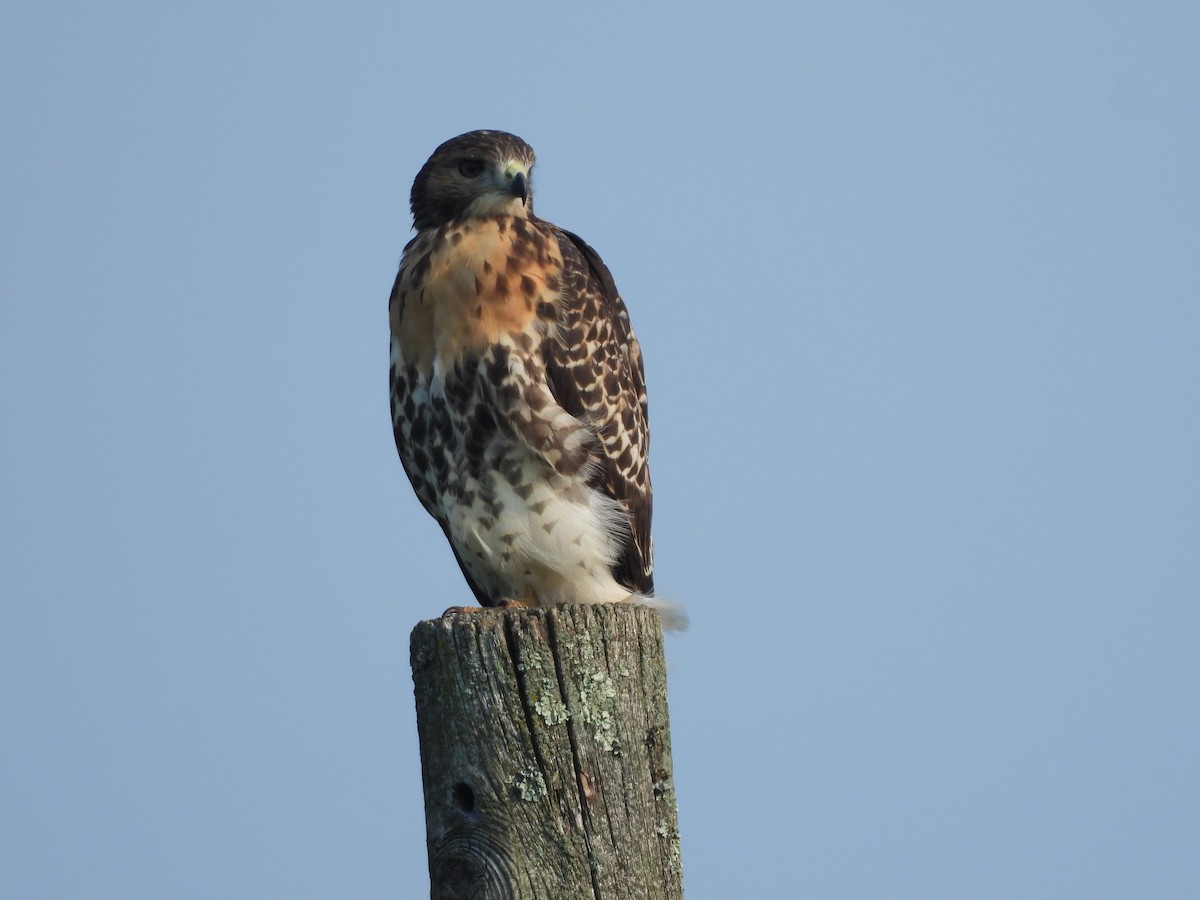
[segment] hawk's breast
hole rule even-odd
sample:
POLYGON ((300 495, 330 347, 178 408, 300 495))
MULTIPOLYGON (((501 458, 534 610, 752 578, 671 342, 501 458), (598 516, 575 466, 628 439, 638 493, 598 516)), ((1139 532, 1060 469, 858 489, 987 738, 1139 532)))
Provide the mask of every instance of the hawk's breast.
POLYGON ((432 373, 435 357, 444 368, 469 355, 481 354, 497 344, 510 342, 519 335, 540 336, 559 316, 562 260, 557 244, 524 219, 505 217, 488 220, 466 220, 452 223, 416 240, 406 254, 392 309, 392 336, 404 361, 426 377, 432 373))
POLYGON ((610 570, 628 529, 617 503, 588 484, 590 456, 600 448, 595 433, 557 403, 547 382, 542 342, 559 328, 563 261, 556 237, 525 219, 459 221, 419 238, 407 249, 392 304, 393 412, 398 448, 424 506, 440 521, 470 578, 490 597, 508 596, 542 602, 621 600, 630 592, 613 581, 610 570))

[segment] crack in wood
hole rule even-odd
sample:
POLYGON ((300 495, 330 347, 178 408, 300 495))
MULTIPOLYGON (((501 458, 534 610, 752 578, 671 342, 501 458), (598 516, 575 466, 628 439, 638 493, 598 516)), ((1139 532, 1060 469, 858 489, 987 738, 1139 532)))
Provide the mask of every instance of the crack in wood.
POLYGON ((682 900, 682 885, 674 788, 672 784, 661 627, 657 614, 639 606, 606 606, 484 611, 422 622, 413 630, 411 655, 420 744, 433 900, 469 897, 492 900, 682 900))

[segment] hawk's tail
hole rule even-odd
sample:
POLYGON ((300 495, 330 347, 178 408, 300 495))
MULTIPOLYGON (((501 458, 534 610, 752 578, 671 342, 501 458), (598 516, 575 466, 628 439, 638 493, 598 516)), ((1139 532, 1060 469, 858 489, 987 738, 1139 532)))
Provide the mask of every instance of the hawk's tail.
POLYGON ((685 631, 688 627, 689 622, 687 614, 682 604, 664 598, 635 593, 628 598, 632 602, 656 610, 660 615, 664 629, 670 631, 685 631))

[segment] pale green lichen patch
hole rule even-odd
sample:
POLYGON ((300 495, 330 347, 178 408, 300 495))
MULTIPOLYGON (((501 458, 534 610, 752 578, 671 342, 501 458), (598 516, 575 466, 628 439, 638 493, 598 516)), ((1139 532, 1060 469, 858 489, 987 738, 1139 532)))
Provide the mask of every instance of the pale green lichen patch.
POLYGON ((553 694, 537 695, 531 695, 531 699, 534 710, 547 725, 553 726, 566 721, 570 718, 570 714, 555 690, 553 694))
POLYGON ((582 720, 592 726, 594 737, 603 750, 619 756, 621 752, 615 726, 614 710, 617 693, 614 683, 607 673, 601 670, 594 670, 589 674, 581 674, 579 682, 581 714, 582 720))
POLYGON ((541 673, 548 665, 553 666, 552 661, 546 652, 532 652, 532 648, 524 648, 521 654, 521 658, 516 662, 516 669, 519 673, 534 672, 541 673))
POLYGON ((541 773, 538 769, 531 767, 522 770, 509 780, 516 790, 518 797, 523 801, 534 801, 544 798, 548 793, 545 781, 541 773))
POLYGON ((560 724, 570 718, 569 713, 559 694, 558 684, 553 661, 548 654, 530 653, 520 660, 516 666, 518 672, 522 674, 529 701, 535 711, 545 724, 552 726, 560 724))
POLYGON ((678 832, 673 832, 670 838, 670 843, 669 858, 671 869, 676 878, 682 880, 682 866, 680 840, 678 832))
POLYGON ((655 827, 655 833, 662 839, 668 842, 666 850, 667 854, 667 860, 673 874, 678 878, 682 879, 682 867, 680 843, 680 839, 678 831, 666 822, 658 822, 655 827))

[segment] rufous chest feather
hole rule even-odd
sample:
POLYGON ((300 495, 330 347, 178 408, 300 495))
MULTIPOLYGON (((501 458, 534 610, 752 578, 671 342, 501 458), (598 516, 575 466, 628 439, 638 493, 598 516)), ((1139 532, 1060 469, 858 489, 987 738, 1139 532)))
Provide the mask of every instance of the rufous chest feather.
POLYGON ((472 352, 482 352, 505 337, 543 328, 557 317, 563 261, 555 238, 525 220, 504 218, 454 223, 420 238, 406 251, 398 293, 392 303, 392 333, 405 360, 426 374, 431 371, 435 355, 444 365, 472 352))

